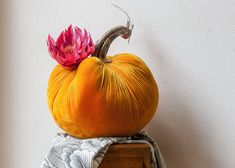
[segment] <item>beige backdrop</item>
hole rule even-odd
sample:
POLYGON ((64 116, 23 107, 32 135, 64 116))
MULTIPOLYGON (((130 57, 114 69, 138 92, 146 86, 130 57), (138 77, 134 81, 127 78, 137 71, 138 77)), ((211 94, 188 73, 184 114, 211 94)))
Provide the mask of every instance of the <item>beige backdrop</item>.
POLYGON ((158 112, 146 129, 149 133, 159 144, 169 168, 235 168, 235 162, 234 156, 235 150, 235 8, 235 0, 155 0, 141 1, 131 0, 127 1, 123 0, 118 1, 98 0, 94 1, 62 0, 51 1, 45 0, 2 0, 0 7, 1 25, 0 29, 1 37, 0 46, 1 60, 0 64, 1 80, 1 116, 0 120, 1 134, 1 164, 8 164, 0 167, 13 168, 29 168, 38 167, 48 151, 51 140, 59 130, 53 121, 48 111, 46 97, 46 86, 51 71, 56 64, 47 53, 46 40, 48 33, 55 37, 71 23, 88 29, 96 41, 105 31, 112 27, 126 22, 126 17, 109 3, 114 2, 128 11, 135 25, 130 44, 120 38, 112 44, 110 54, 121 52, 131 52, 140 56, 148 64, 159 84, 160 100, 158 112))

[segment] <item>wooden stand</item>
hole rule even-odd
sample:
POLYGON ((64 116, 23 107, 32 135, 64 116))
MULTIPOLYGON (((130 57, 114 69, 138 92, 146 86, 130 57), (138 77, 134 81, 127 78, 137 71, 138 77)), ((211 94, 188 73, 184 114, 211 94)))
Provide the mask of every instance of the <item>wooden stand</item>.
POLYGON ((99 164, 99 168, 149 168, 151 167, 150 162, 150 148, 148 144, 113 144, 115 145, 111 145, 105 155, 100 165, 99 164))

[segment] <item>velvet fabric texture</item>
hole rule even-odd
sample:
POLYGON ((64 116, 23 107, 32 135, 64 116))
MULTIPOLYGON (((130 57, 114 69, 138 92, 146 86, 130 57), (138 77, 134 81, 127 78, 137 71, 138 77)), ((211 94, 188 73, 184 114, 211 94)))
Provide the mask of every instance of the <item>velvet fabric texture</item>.
POLYGON ((70 69, 60 65, 56 66, 50 76, 48 84, 48 103, 51 114, 59 127, 69 134, 81 138, 86 138, 110 136, 130 136, 140 131, 152 118, 157 108, 159 94, 156 82, 151 72, 145 63, 138 57, 132 54, 124 53, 106 57, 108 58, 108 62, 103 61, 96 57, 89 57, 85 59, 74 69, 70 69))

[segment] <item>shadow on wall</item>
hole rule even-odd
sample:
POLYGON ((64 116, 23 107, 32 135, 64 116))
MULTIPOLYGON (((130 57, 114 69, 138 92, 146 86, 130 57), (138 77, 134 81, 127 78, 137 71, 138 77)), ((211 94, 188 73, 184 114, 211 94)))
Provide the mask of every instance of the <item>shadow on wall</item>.
MULTIPOLYGON (((214 167, 223 167, 218 162, 212 151, 210 146, 209 137, 205 135, 205 130, 198 126, 196 116, 193 108, 191 104, 194 98, 193 96, 187 98, 186 92, 182 86, 183 85, 175 85, 171 78, 173 76, 177 76, 179 81, 187 79, 191 82, 188 82, 197 86, 198 82, 193 79, 191 75, 184 71, 180 65, 170 60, 169 56, 160 51, 160 46, 154 38, 150 36, 147 40, 143 42, 146 46, 146 47, 150 52, 149 54, 155 58, 158 71, 158 82, 160 93, 160 99, 158 109, 158 113, 146 129, 147 131, 158 143, 166 162, 167 168, 196 168, 201 167, 205 168, 214 167)), ((146 30, 149 35, 153 34, 150 30, 146 30)))
POLYGON ((7 163, 7 159, 8 151, 5 149, 8 144, 6 143, 10 140, 7 139, 7 128, 6 123, 8 122, 7 115, 7 100, 8 98, 7 93, 10 89, 6 87, 8 83, 9 74, 7 71, 7 65, 8 67, 10 66, 6 64, 8 63, 9 54, 7 50, 8 37, 7 36, 8 21, 9 19, 7 15, 8 6, 7 1, 1 0, 0 3, 0 26, 1 24, 0 33, 0 94, 0 135, 1 133, 0 140, 0 150, 1 148, 0 155, 0 167, 8 167, 6 163, 7 163))

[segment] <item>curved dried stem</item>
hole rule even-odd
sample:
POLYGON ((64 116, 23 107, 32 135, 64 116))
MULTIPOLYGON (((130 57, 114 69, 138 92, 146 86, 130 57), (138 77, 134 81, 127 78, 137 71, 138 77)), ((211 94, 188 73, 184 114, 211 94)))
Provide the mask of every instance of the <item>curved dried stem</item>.
POLYGON ((131 24, 129 15, 128 14, 128 13, 118 6, 114 4, 111 4, 120 10, 125 13, 128 18, 127 22, 125 26, 118 26, 113 28, 106 32, 96 44, 95 46, 95 50, 93 54, 93 56, 95 56, 99 58, 105 62, 110 62, 106 60, 106 55, 110 46, 114 39, 115 39, 119 36, 123 37, 125 39, 129 39, 128 42, 129 42, 132 32, 134 25, 131 24))

